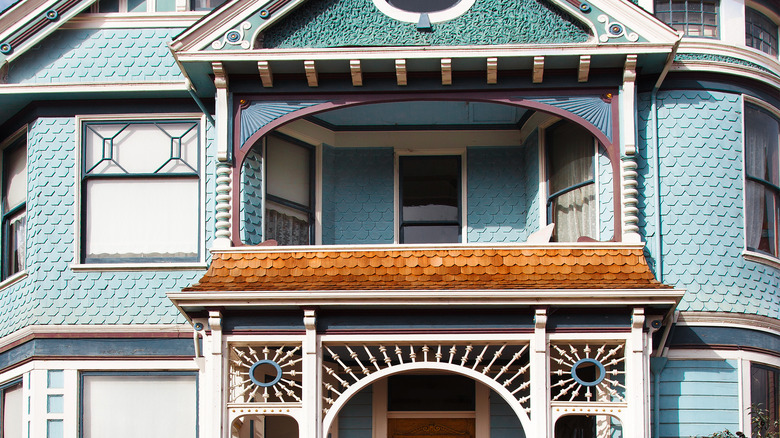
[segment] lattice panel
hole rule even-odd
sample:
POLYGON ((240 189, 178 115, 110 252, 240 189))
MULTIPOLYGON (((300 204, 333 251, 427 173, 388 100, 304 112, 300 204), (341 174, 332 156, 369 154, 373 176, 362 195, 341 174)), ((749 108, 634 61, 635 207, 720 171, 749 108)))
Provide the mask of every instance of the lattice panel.
POLYGON ((620 343, 588 344, 552 344, 550 349, 551 391, 552 401, 587 402, 625 402, 625 365, 624 344, 620 343))
POLYGON ((302 364, 301 345, 266 346, 262 345, 231 345, 229 361, 229 403, 291 403, 301 402, 302 392, 302 364))
POLYGON ((526 410, 530 412, 530 386, 528 345, 503 343, 491 344, 429 344, 413 343, 382 345, 356 344, 347 345, 341 344, 323 345, 323 407, 326 414, 348 388, 373 373, 396 366, 412 363, 430 363, 432 368, 436 368, 435 363, 453 365, 480 373, 496 381, 510 392, 526 410))

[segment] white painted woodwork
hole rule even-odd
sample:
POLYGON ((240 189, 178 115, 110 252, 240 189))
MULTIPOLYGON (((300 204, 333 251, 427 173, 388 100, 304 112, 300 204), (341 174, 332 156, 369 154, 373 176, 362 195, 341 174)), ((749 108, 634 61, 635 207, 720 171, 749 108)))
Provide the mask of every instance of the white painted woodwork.
POLYGON ((397 85, 402 86, 407 86, 407 78, 406 59, 395 59, 395 66, 397 82, 397 85))
POLYGON ((302 368, 304 376, 302 394, 302 413, 305 420, 301 425, 301 437, 322 438, 322 421, 320 373, 321 363, 321 350, 316 330, 316 312, 307 308, 304 312, 304 324, 306 331, 303 341, 303 361, 302 368))
POLYGON ((636 152, 636 119, 634 110, 636 102, 636 90, 635 83, 637 75, 636 69, 637 65, 637 55, 627 55, 625 62, 623 80, 623 84, 620 91, 620 107, 625 110, 620 111, 621 123, 621 140, 623 153, 622 158, 621 186, 622 208, 622 238, 623 242, 637 243, 641 241, 638 224, 638 200, 637 179, 638 175, 636 171, 637 166, 634 156, 636 152))
POLYGON ((258 69, 261 79, 262 84, 264 88, 269 88, 273 87, 273 75, 271 67, 269 61, 258 61, 257 63, 258 69))
POLYGON ((550 397, 548 367, 548 342, 546 330, 547 318, 547 309, 538 307, 535 311, 534 324, 534 332, 531 340, 529 361, 531 366, 530 373, 530 386, 532 430, 526 432, 526 436, 547 437, 552 430, 549 415, 549 403, 550 397))
POLYGON ((452 60, 449 58, 442 58, 441 61, 441 65, 442 85, 452 85, 452 60))
POLYGON ((487 84, 492 85, 497 83, 498 62, 498 58, 494 57, 490 57, 492 58, 487 58, 486 64, 487 72, 487 84))
MULTIPOLYGON (((207 355, 207 369, 206 374, 207 388, 203 391, 207 396, 207 402, 209 407, 208 424, 204 429, 208 431, 208 434, 212 437, 228 438, 227 434, 223 435, 223 420, 226 415, 223 399, 223 362, 222 345, 223 345, 221 320, 222 316, 219 311, 209 311, 208 323, 211 330, 210 343, 209 348, 211 349, 207 355)), ((227 429, 229 433, 229 426, 227 429)))
POLYGON ((542 83, 544 70, 545 58, 544 56, 535 56, 533 59, 533 68, 532 79, 533 83, 542 83))
POLYGON ((358 87, 363 85, 363 77, 361 67, 361 60, 350 60, 350 72, 353 86, 358 87))
POLYGON ((308 61, 304 61, 304 68, 307 80, 308 86, 311 87, 318 87, 318 75, 316 67, 315 61, 311 60, 306 60, 308 61))
MULTIPOLYGON (((387 438, 388 424, 387 420, 388 416, 387 407, 388 409, 388 379, 383 379, 375 382, 372 386, 372 412, 373 418, 372 420, 373 434, 372 438, 387 438)), ((333 425, 337 425, 336 421, 333 425)))
POLYGON ((631 332, 626 347, 626 372, 625 376, 626 396, 628 404, 628 415, 623 424, 625 436, 640 438, 647 438, 650 430, 644 425, 648 424, 646 417, 650 409, 645 405, 646 398, 644 381, 645 376, 649 376, 649 358, 646 354, 644 331, 645 321, 644 308, 636 307, 633 311, 631 332))
POLYGON ((578 77, 578 82, 587 82, 589 78, 589 74, 591 62, 591 55, 581 55, 579 60, 578 77))

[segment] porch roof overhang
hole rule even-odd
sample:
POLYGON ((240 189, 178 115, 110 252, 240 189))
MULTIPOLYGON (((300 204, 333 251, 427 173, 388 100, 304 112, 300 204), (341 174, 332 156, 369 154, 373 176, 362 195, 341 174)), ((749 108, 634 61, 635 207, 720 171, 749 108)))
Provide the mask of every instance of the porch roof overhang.
POLYGON ((335 247, 244 247, 212 251, 212 262, 207 272, 197 283, 178 292, 168 292, 169 299, 186 315, 213 308, 356 306, 645 306, 668 310, 676 306, 685 292, 657 282, 645 259, 642 245, 606 243, 573 244, 476 246, 472 245, 437 246, 335 247))

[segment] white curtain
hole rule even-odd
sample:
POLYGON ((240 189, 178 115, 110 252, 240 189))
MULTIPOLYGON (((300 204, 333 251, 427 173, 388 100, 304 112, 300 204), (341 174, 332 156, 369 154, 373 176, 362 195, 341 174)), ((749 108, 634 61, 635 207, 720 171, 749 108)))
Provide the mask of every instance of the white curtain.
POLYGON ((89 375, 84 377, 83 394, 83 438, 191 438, 196 436, 197 419, 196 402, 197 398, 195 376, 131 376, 89 375))
MULTIPOLYGON (((745 133, 746 161, 745 166, 747 175, 762 179, 779 186, 778 175, 778 123, 774 118, 763 112, 748 107, 746 114, 745 133)), ((746 182, 746 213, 745 211, 746 225, 747 247, 775 252, 765 244, 762 248, 762 240, 765 228, 769 227, 773 230, 774 214, 767 214, 773 203, 767 204, 767 191, 764 185, 751 181, 746 182)), ((774 242, 769 243, 774 247, 774 242)))

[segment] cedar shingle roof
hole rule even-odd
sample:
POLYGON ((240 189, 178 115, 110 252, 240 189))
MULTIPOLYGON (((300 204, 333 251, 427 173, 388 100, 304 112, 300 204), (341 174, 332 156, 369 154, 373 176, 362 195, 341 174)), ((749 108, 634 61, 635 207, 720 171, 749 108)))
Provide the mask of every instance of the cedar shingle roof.
POLYGON ((486 249, 462 247, 446 249, 336 250, 329 251, 321 249, 284 251, 279 248, 214 252, 209 270, 198 282, 182 291, 296 291, 359 290, 498 290, 541 289, 664 289, 671 288, 658 282, 647 265, 641 247, 606 247, 496 248, 486 249))

